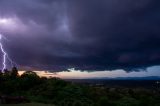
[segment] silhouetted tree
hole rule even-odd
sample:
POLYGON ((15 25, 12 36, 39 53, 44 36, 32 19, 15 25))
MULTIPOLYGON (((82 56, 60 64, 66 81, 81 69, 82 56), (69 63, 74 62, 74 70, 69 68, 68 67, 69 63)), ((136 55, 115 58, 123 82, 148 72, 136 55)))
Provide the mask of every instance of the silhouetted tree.
POLYGON ((4 75, 3 74, 1 70, 0 71, 0 76, 4 75))
POLYGON ((18 69, 15 67, 13 67, 11 73, 11 77, 14 78, 18 77, 18 69))
POLYGON ((22 83, 21 84, 23 85, 20 87, 24 89, 22 90, 30 89, 30 88, 35 86, 39 84, 40 84, 40 78, 35 72, 31 71, 27 71, 23 73, 20 78, 21 78, 22 83))
POLYGON ((7 70, 9 69, 4 69, 3 72, 4 70, 4 74, 9 75, 11 73, 7 70))
POLYGON ((10 71, 7 70, 9 69, 4 69, 3 72, 4 72, 3 75, 4 79, 10 79, 10 71))
POLYGON ((3 74, 1 70, 0 71, 0 84, 3 78, 3 74))
POLYGON ((26 77, 35 78, 36 79, 40 77, 34 72, 32 71, 27 71, 25 72, 21 75, 22 78, 26 77))

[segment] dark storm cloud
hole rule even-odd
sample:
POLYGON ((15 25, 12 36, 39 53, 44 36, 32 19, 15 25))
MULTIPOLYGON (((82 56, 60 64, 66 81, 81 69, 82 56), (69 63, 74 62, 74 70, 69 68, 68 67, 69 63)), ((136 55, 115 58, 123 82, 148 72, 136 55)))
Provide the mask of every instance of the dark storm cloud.
POLYGON ((122 68, 128 70, 138 68, 146 67, 154 65, 159 65, 160 53, 160 14, 160 6, 159 8, 160 1, 156 0, 103 0, 99 1, 95 0, 86 0, 88 1, 80 0, 13 0, 0 0, 0 18, 13 18, 16 22, 14 30, 10 30, 10 28, 5 29, 0 27, 2 33, 10 40, 5 42, 4 42, 8 52, 11 57, 22 67, 32 67, 37 69, 41 69, 62 70, 73 67, 83 70, 98 70, 117 69, 122 68))

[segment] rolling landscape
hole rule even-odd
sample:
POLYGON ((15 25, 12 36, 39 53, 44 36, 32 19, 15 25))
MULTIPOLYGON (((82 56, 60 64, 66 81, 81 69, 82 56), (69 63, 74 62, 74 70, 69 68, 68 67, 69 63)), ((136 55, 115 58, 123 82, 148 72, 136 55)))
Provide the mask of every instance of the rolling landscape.
POLYGON ((160 0, 0 0, 0 106, 160 106, 160 24, 160 0))

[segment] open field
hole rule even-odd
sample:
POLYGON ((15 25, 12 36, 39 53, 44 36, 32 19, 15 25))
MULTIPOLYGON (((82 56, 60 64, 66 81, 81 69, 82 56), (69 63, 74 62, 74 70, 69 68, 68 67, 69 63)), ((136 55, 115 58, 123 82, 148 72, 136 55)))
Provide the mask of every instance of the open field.
POLYGON ((0 104, 0 106, 54 106, 56 105, 46 104, 34 103, 27 103, 25 104, 0 104))

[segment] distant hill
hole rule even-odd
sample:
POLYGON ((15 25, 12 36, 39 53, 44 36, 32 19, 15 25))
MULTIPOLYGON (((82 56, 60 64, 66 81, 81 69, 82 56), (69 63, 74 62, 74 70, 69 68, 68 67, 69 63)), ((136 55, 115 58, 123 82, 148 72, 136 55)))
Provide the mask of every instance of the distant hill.
POLYGON ((107 77, 103 78, 91 78, 94 79, 99 79, 108 80, 106 79, 111 80, 160 80, 160 76, 148 76, 146 77, 121 77, 111 78, 107 77))

